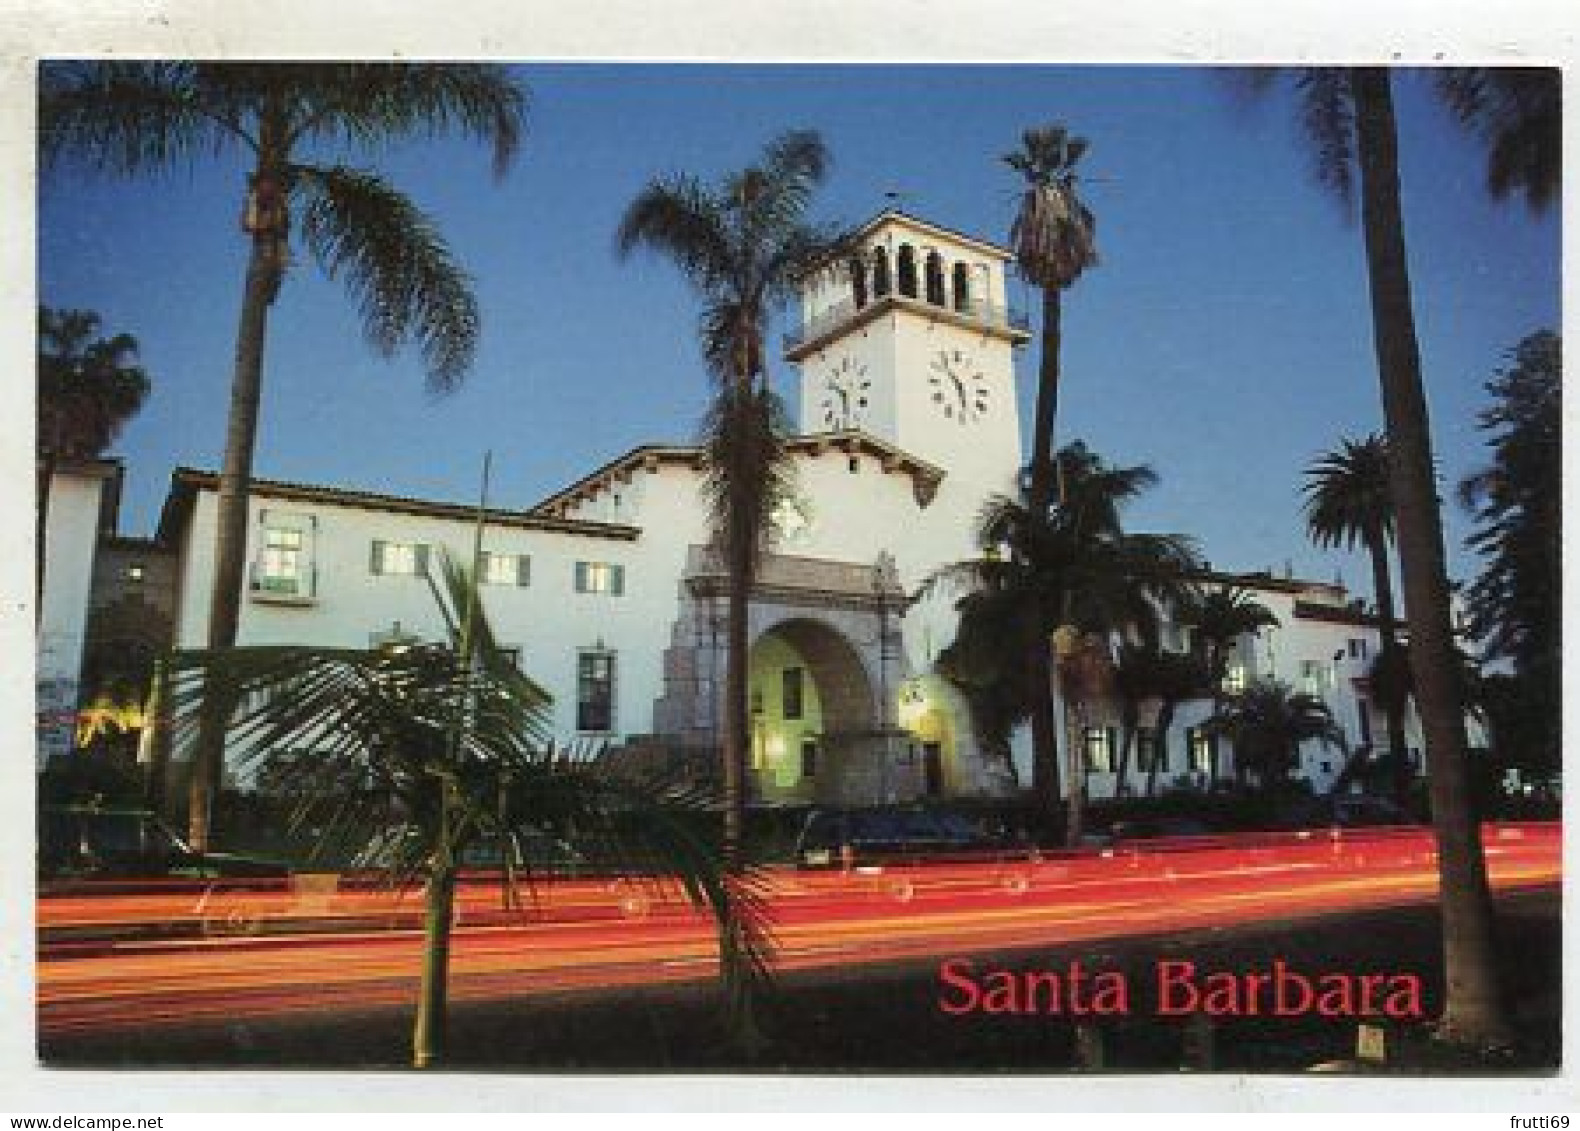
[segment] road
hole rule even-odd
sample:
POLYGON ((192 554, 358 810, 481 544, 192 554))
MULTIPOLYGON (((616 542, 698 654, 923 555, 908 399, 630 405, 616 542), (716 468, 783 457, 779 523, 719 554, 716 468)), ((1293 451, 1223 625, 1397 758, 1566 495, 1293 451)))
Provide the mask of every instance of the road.
MULTIPOLYGON (((1144 936, 1199 927, 1250 924, 1431 901, 1437 892, 1435 853, 1428 829, 1391 829, 1194 839, 1042 858, 918 864, 824 872, 766 871, 761 882, 777 968, 787 971, 879 967, 917 958, 1144 936)), ((372 884, 310 877, 218 890, 187 882, 81 883, 46 889, 39 898, 38 1023, 43 1038, 182 1025, 242 1016, 259 1019, 405 1005, 415 997, 420 961, 420 894, 392 892, 372 884)), ((645 986, 713 975, 716 947, 710 923, 665 884, 632 880, 547 880, 533 886, 518 909, 504 907, 499 883, 476 877, 462 883, 452 947, 452 1001, 498 1002, 577 989, 645 986)), ((1560 827, 1533 823, 1486 827, 1489 874, 1500 891, 1555 883, 1560 877, 1560 827)))

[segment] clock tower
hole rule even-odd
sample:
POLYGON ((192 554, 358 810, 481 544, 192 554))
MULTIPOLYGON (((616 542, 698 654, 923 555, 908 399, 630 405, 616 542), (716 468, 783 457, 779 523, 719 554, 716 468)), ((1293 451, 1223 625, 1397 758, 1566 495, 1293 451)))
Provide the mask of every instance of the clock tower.
POLYGON ((1022 460, 1012 349, 1030 339, 1023 319, 1008 312, 1004 271, 1011 255, 1003 248, 891 210, 868 223, 859 233, 860 252, 839 270, 809 282, 801 294, 802 326, 787 342, 786 358, 801 367, 800 423, 803 433, 861 430, 941 468, 955 487, 979 494, 1010 491, 1022 460))

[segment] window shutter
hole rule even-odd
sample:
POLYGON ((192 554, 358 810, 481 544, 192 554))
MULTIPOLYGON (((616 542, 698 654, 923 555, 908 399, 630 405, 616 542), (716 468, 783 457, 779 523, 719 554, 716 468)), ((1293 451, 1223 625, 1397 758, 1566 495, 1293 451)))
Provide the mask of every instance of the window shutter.
POLYGON ((516 557, 516 584, 520 587, 527 587, 530 582, 530 559, 528 555, 522 554, 516 557))
POLYGON ((623 565, 611 565, 611 593, 616 596, 623 595, 624 587, 624 569, 623 565))
POLYGON ((379 575, 383 572, 384 550, 385 542, 376 539, 371 542, 370 565, 370 574, 379 575))
POLYGON ((574 572, 574 587, 576 592, 583 593, 587 591, 587 563, 579 561, 575 563, 574 572))
POLYGON ((413 551, 415 576, 424 577, 428 576, 429 546, 425 544, 416 544, 413 551))

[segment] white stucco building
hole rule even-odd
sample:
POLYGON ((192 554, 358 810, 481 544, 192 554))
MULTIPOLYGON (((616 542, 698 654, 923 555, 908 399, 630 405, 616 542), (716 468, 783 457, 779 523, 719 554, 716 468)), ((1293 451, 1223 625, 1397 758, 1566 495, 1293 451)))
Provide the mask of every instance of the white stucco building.
POLYGON ((44 576, 38 613, 35 660, 37 763, 41 766, 50 757, 72 753, 95 564, 103 532, 113 529, 121 479, 121 465, 111 459, 61 463, 50 477, 42 536, 44 576))
MULTIPOLYGON (((986 496, 1009 491, 1022 460, 1013 353, 1030 335, 1005 304, 1006 251, 992 244, 893 212, 865 226, 862 270, 808 284, 799 329, 785 343, 785 358, 800 370, 799 433, 790 441, 796 496, 775 516, 776 534, 751 603, 753 784, 762 801, 891 802, 926 796, 1001 795, 1013 786, 1006 768, 980 754, 961 699, 931 668, 956 628, 952 596, 911 599, 938 565, 975 556, 973 525, 986 496)), ((526 511, 490 510, 484 525, 483 594, 497 636, 554 696, 554 727, 565 738, 605 739, 660 756, 716 747, 724 669, 725 576, 708 548, 698 449, 657 443, 620 454, 526 511)), ((444 628, 423 573, 441 550, 464 560, 471 554, 475 509, 464 501, 418 501, 369 490, 258 480, 251 487, 247 579, 238 642, 364 646, 402 637, 439 638, 444 628)), ((1375 628, 1335 586, 1260 576, 1235 577, 1278 615, 1282 626, 1237 646, 1236 668, 1247 678, 1270 674, 1327 697, 1353 743, 1382 737, 1356 682, 1376 648, 1375 628)), ((185 468, 175 471, 157 535, 176 560, 173 644, 196 647, 205 641, 215 535, 217 475, 185 468)), ((1115 715, 1100 707, 1086 720, 1093 795, 1112 793, 1115 715)), ((1189 704, 1177 716, 1164 781, 1192 774, 1206 704, 1189 704)), ((1342 754, 1311 750, 1301 770, 1319 784, 1337 774, 1342 754)), ((1029 782, 1029 751, 1018 742, 1020 773, 1029 782)))

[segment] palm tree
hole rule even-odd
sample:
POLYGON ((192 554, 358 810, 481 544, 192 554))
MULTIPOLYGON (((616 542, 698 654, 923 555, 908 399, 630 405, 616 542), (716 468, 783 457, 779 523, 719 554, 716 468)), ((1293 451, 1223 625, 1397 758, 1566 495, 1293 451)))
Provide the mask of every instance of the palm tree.
POLYGON ((178 652, 172 657, 171 702, 177 741, 196 740, 211 694, 248 705, 230 718, 227 730, 239 771, 270 780, 275 791, 298 799, 293 825, 329 829, 313 851, 333 853, 369 843, 383 846, 397 883, 421 879, 425 893, 425 939, 421 986, 413 1034, 413 1065, 438 1066, 445 1055, 450 942, 458 863, 471 849, 496 852, 507 906, 518 905, 517 877, 553 872, 544 848, 562 838, 634 881, 676 886, 718 919, 728 1022, 747 1026, 750 984, 766 974, 767 948, 756 887, 725 882, 716 855, 689 832, 684 810, 699 808, 701 796, 616 775, 597 751, 556 749, 547 734, 549 696, 496 645, 472 573, 442 557, 434 595, 448 627, 447 640, 366 650, 273 646, 178 652))
POLYGON ((137 365, 138 343, 126 333, 100 338, 101 319, 95 312, 38 308, 37 382, 37 439, 36 598, 41 601, 46 563, 44 549, 50 489, 55 472, 61 461, 93 459, 103 454, 117 438, 126 422, 142 408, 151 387, 145 371, 137 365))
POLYGON ((768 382, 766 337, 768 318, 790 301, 803 278, 843 261, 851 246, 849 235, 835 226, 814 224, 806 218, 813 191, 825 177, 830 157, 815 131, 786 131, 767 146, 760 162, 711 187, 690 176, 678 175, 652 181, 627 208, 617 232, 617 252, 624 258, 640 247, 673 259, 702 299, 701 341, 704 360, 719 385, 705 424, 706 493, 715 542, 722 550, 728 575, 725 723, 722 746, 726 815, 724 840, 727 859, 737 860, 744 834, 748 732, 748 603, 773 509, 785 494, 789 470, 783 447, 783 414, 768 382))
MULTIPOLYGON (((1466 734, 1454 663, 1455 648, 1443 537, 1405 241, 1392 77, 1386 67, 1310 68, 1294 72, 1302 122, 1312 138, 1318 176, 1348 206, 1358 179, 1374 339, 1390 455, 1390 492, 1394 505, 1413 673, 1426 740, 1429 783, 1440 867, 1447 995, 1439 1030, 1444 1038, 1475 1044, 1505 1044, 1512 1032, 1496 966, 1491 902, 1479 829, 1471 811, 1466 734)), ((1444 74, 1444 83, 1526 93, 1524 100, 1450 102, 1465 123, 1483 131, 1492 155, 1488 176, 1494 185, 1525 192, 1529 204, 1538 209, 1555 197, 1561 163, 1558 157, 1558 71, 1515 69, 1444 74), (1534 151, 1543 156, 1533 161, 1500 160, 1501 155, 1534 151)), ((1254 80, 1264 88, 1277 78, 1277 71, 1263 71, 1254 80)))
MULTIPOLYGON (((1338 448, 1319 457, 1306 471, 1305 510, 1308 536, 1321 549, 1364 547, 1371 561, 1381 652, 1390 656, 1399 648, 1393 599, 1389 550, 1394 537, 1394 514, 1389 492, 1388 447, 1385 437, 1374 433, 1360 440, 1344 438, 1338 448)), ((1389 750, 1394 756, 1396 800, 1404 804, 1409 790, 1410 766, 1407 757, 1402 704, 1396 696, 1378 700, 1384 706, 1389 750)))
POLYGON ((1123 796, 1127 792, 1130 756, 1138 732, 1142 705, 1147 701, 1159 698, 1163 652, 1157 646, 1126 642, 1120 646, 1118 659, 1113 668, 1112 685, 1114 696, 1118 703, 1122 733, 1116 780, 1115 797, 1123 796))
POLYGON ((1028 720, 1035 695, 1023 660, 1034 643, 1046 648, 1046 637, 1033 618, 1027 618, 1014 587, 980 589, 965 595, 958 604, 959 617, 955 639, 940 652, 935 663, 936 671, 957 690, 965 701, 974 737, 980 747, 1001 762, 1013 783, 1020 780, 1012 753, 1011 739, 1014 728, 1028 720))
MULTIPOLYGON (((40 144, 46 165, 72 157, 106 173, 133 176, 194 161, 201 155, 237 150, 252 162, 241 217, 250 246, 237 340, 219 493, 214 585, 207 634, 209 648, 229 647, 236 638, 245 568, 247 501, 255 445, 268 315, 290 263, 292 212, 298 214, 300 239, 328 276, 342 278, 359 308, 368 342, 386 356, 407 342, 420 349, 432 389, 447 391, 463 380, 476 350, 480 319, 469 281, 429 218, 383 177, 365 168, 309 162, 310 152, 338 147, 371 153, 396 140, 455 132, 491 146, 496 174, 503 174, 519 146, 525 94, 502 68, 490 65, 419 64, 111 63, 45 65, 40 86, 40 144)), ((215 721, 195 751, 189 823, 194 848, 208 846, 210 805, 224 755, 215 721)))
POLYGON ((1027 183, 1011 228, 1010 243, 1018 270, 1027 281, 1042 290, 1042 344, 1031 463, 1031 484, 1027 500, 1034 510, 1046 506, 1052 494, 1055 471, 1055 430, 1060 374, 1062 294, 1088 268, 1097 265, 1094 216, 1076 194, 1076 166, 1089 148, 1087 139, 1070 135, 1064 124, 1057 123, 1024 131, 1021 149, 1003 158, 1027 183))
MULTIPOLYGON (((1056 475, 1055 432, 1060 375, 1062 293, 1089 267, 1096 266, 1095 219, 1076 194, 1076 166, 1090 145, 1084 138, 1071 136, 1064 125, 1055 123, 1024 131, 1021 149, 1004 157, 1004 161, 1026 181, 1010 234, 1010 245, 1021 275, 1042 291, 1042 329, 1038 387, 1026 501, 1032 512, 1043 513, 1051 503, 1056 475)), ((1038 697, 1030 716, 1033 748, 1034 782, 1046 810, 1051 813, 1058 803, 1057 754, 1052 708, 1053 660, 1044 640, 1031 643, 1024 660, 1038 697)), ((1037 621, 1048 619, 1039 611, 1037 621)))
MULTIPOLYGON (((1115 632, 1128 631, 1155 640, 1160 613, 1180 599, 1186 572, 1198 564, 1188 539, 1177 535, 1126 533, 1119 513, 1123 505, 1157 480, 1149 467, 1113 468, 1078 441, 1059 452, 1066 489, 1063 501, 1037 511, 1022 501, 996 495, 984 507, 976 536, 986 552, 979 558, 944 566, 924 581, 923 592, 944 584, 992 597, 968 596, 957 605, 963 619, 957 638, 1004 649, 997 671, 1013 671, 1031 646, 1047 654, 1054 639, 1072 642, 1059 674, 1071 704, 1081 703, 1096 672, 1091 662, 1115 632), (997 627, 1018 619, 1016 630, 1000 632, 997 627)), ((1068 742, 1066 839, 1077 844, 1081 834, 1084 771, 1078 742, 1068 742)), ((1057 747, 1051 754, 1034 748, 1034 787, 1044 814, 1054 813, 1059 803, 1057 747)), ((1035 721, 1041 715, 1052 730, 1051 682, 1030 674, 1024 698, 1010 696, 1035 721)))
POLYGON ((1153 760, 1148 772, 1146 796, 1155 796, 1158 769, 1168 761, 1168 739, 1178 706, 1183 702, 1206 697, 1221 685, 1212 679, 1210 671, 1199 655, 1188 652, 1160 651, 1157 657, 1154 690, 1159 702, 1154 724, 1154 741, 1153 760))
MULTIPOLYGON (((1278 618, 1245 589, 1221 583, 1213 589, 1192 591, 1182 605, 1180 621, 1193 629, 1192 645, 1206 674, 1215 713, 1221 703, 1232 648, 1242 637, 1279 624, 1278 618)), ((1215 750, 1209 776, 1214 783, 1218 776, 1218 763, 1215 750)))
POLYGON ((1233 744, 1237 773, 1241 778, 1253 772, 1263 790, 1285 781, 1299 763, 1299 747, 1309 739, 1342 747, 1345 740, 1326 703, 1317 696, 1294 692, 1288 685, 1271 677, 1253 681, 1241 691, 1225 696, 1206 725, 1209 733, 1225 737, 1233 744))
MULTIPOLYGON (((1505 738, 1524 737, 1518 759, 1525 768, 1554 771, 1561 765, 1562 669, 1562 594, 1561 513, 1563 445, 1561 419, 1562 405, 1561 340, 1549 330, 1528 335, 1512 352, 1511 363, 1485 384, 1495 403, 1478 415, 1478 426, 1487 433, 1492 463, 1459 483, 1459 498, 1478 524, 1466 544, 1485 561, 1481 573, 1465 592, 1469 626, 1487 659, 1512 662, 1519 710, 1503 712, 1505 738)), ((1508 755, 1510 742, 1500 742, 1500 754, 1508 755)))

